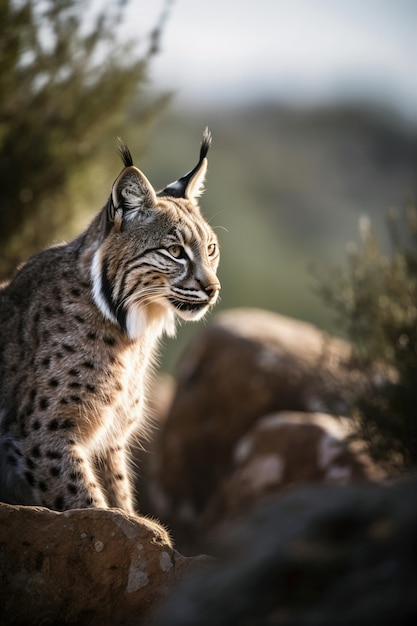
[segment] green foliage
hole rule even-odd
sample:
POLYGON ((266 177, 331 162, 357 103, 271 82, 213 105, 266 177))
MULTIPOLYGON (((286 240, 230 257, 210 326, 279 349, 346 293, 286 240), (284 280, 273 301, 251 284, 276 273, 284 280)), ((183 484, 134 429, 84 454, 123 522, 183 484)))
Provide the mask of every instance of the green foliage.
POLYGON ((360 229, 362 244, 360 251, 350 248, 347 267, 334 269, 331 279, 319 289, 326 302, 337 312, 339 324, 353 343, 352 367, 358 368, 364 372, 368 380, 368 390, 357 398, 355 414, 357 418, 358 432, 365 440, 373 457, 381 463, 393 468, 410 468, 416 465, 417 458, 417 214, 414 207, 407 206, 403 219, 394 214, 389 217, 389 226, 392 254, 388 255, 382 249, 368 220, 361 220, 360 229))
MULTIPOLYGON (((113 146, 123 123, 126 109, 145 81, 148 62, 157 51, 160 26, 149 37, 148 51, 139 59, 131 43, 117 44, 115 33, 123 15, 126 2, 114 1, 101 4, 104 8, 97 14, 87 0, 20 0, 0 0, 0 21, 3 27, 0 42, 0 172, 2 183, 0 189, 0 277, 7 275, 16 263, 55 237, 61 227, 73 217, 71 204, 63 199, 71 178, 90 163, 98 147, 111 133, 113 146)), ((147 121, 156 104, 152 101, 142 111, 139 125, 147 121)))

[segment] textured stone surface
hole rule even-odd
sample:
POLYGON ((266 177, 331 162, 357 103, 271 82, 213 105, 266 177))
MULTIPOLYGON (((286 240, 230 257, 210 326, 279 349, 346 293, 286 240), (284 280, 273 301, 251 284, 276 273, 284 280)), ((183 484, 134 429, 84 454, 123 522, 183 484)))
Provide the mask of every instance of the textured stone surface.
POLYGON ((116 510, 83 509, 59 513, 40 508, 0 505, 0 600, 2 624, 66 624, 112 626, 120 624, 145 624, 150 613, 170 586, 182 576, 187 569, 200 563, 200 559, 184 558, 174 550, 166 533, 160 526, 148 520, 128 517, 116 510))
POLYGON ((258 503, 262 498, 284 492, 291 487, 308 483, 322 483, 347 484, 351 482, 383 478, 382 472, 378 473, 364 453, 359 451, 356 445, 349 441, 350 421, 321 413, 279 412, 260 419, 245 436, 238 441, 233 452, 233 470, 222 482, 207 509, 202 525, 209 528, 218 520, 223 521, 232 516, 241 515, 258 503))
POLYGON ((210 569, 188 578, 169 600, 157 626, 244 626, 255 624, 259 626, 411 626, 417 615, 417 571, 415 560, 417 545, 417 483, 415 479, 387 487, 363 485, 307 487, 292 492, 275 503, 261 508, 238 525, 233 525, 223 542, 229 556, 210 569))
POLYGON ((310 325, 264 311, 249 309, 237 309, 221 314, 211 326, 201 332, 182 357, 178 368, 176 393, 157 445, 158 453, 151 492, 155 514, 169 523, 174 529, 192 527, 204 510, 208 502, 232 467, 232 452, 236 444, 252 427, 257 420, 270 413, 282 410, 309 411, 337 410, 341 413, 349 409, 351 387, 359 384, 359 380, 349 378, 343 366, 350 354, 349 345, 339 339, 331 338, 310 325))

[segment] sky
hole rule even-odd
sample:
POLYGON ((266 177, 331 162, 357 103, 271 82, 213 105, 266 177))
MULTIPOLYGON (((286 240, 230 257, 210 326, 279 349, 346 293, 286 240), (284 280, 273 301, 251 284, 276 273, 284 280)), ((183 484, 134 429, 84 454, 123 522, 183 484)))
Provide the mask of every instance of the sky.
POLYGON ((131 0, 122 34, 143 41, 146 34, 155 24, 164 8, 169 7, 159 55, 153 60, 149 78, 155 89, 171 89, 175 91, 177 104, 207 104, 211 106, 263 100, 290 101, 303 104, 338 99, 343 97, 373 99, 397 108, 409 117, 417 120, 417 0, 131 0))

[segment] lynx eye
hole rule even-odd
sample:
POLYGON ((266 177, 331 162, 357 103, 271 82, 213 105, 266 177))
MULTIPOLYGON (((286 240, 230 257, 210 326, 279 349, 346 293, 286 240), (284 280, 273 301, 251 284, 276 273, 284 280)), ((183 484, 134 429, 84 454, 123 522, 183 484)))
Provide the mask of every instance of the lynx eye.
POLYGON ((209 244, 207 248, 208 255, 211 257, 214 256, 217 250, 217 245, 214 243, 210 244, 209 244))
POLYGON ((171 246, 167 249, 170 255, 175 258, 182 258, 186 255, 185 254, 184 248, 180 245, 175 245, 171 246))

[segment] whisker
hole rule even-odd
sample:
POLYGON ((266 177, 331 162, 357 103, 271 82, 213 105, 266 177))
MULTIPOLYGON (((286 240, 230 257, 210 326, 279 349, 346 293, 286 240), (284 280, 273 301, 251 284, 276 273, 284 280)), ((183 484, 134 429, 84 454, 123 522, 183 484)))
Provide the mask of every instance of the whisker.
POLYGON ((166 287, 163 285, 159 287, 149 287, 142 289, 135 290, 134 292, 125 296, 121 302, 118 307, 123 305, 130 300, 137 301, 148 301, 154 297, 159 297, 162 295, 167 295, 166 287))
POLYGON ((209 219, 206 219, 207 222, 211 225, 212 220, 215 218, 219 215, 224 214, 224 210, 220 210, 218 211, 212 215, 211 215, 209 219))
POLYGON ((159 296, 164 294, 166 290, 165 285, 152 285, 154 286, 143 287, 139 286, 137 290, 136 290, 131 294, 126 295, 119 303, 116 309, 117 314, 122 306, 128 303, 129 299, 135 301, 138 297, 142 301, 149 300, 149 296, 159 296))

